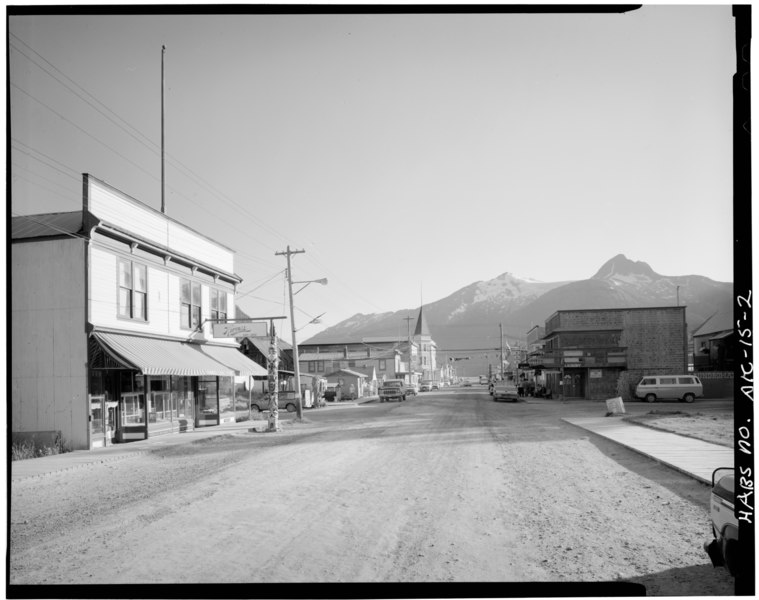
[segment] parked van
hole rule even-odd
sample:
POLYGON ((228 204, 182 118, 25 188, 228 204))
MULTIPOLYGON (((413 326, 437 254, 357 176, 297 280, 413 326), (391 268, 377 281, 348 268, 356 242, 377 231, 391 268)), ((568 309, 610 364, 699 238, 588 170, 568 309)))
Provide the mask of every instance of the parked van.
POLYGON ((635 389, 635 397, 650 402, 654 402, 658 399, 675 399, 690 403, 697 397, 703 397, 703 388, 699 378, 692 375, 659 375, 655 376, 644 376, 635 389))

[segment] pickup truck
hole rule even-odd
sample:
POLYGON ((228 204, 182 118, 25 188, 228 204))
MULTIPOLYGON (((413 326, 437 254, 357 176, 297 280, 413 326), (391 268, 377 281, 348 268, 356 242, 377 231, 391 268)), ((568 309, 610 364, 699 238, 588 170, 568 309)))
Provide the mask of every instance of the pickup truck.
POLYGON ((405 382, 400 379, 389 379, 382 383, 379 389, 379 396, 380 402, 391 401, 389 400, 406 401, 406 391, 405 382))
POLYGON ((744 570, 742 562, 743 557, 739 550, 739 530, 738 523, 735 513, 735 495, 734 468, 725 467, 714 470, 712 477, 712 487, 710 501, 711 528, 713 537, 704 543, 704 548, 712 562, 713 566, 725 566, 730 574, 734 577, 744 570))
POLYGON ((517 387, 513 381, 507 380, 503 380, 501 381, 496 381, 493 386, 491 393, 495 401, 502 399, 516 401, 520 400, 517 387))

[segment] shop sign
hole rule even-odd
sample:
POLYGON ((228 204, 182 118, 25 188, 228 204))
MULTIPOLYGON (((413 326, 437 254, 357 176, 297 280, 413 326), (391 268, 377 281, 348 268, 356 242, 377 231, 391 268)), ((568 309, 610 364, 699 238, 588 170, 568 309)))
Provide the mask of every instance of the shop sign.
POLYGON ((252 337, 264 337, 268 335, 266 322, 243 322, 237 323, 232 322, 228 323, 212 323, 213 336, 217 338, 252 337))
POLYGON ((602 378, 602 370, 598 369, 591 369, 589 372, 589 377, 592 378, 602 378))

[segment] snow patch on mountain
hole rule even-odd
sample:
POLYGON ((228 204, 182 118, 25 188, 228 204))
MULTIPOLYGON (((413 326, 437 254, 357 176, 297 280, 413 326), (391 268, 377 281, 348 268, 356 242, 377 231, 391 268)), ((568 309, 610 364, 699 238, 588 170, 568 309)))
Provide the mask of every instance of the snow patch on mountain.
POLYGON ((624 284, 633 285, 642 285, 647 286, 651 284, 652 282, 651 278, 645 275, 637 273, 626 274, 614 273, 610 279, 616 285, 624 284))

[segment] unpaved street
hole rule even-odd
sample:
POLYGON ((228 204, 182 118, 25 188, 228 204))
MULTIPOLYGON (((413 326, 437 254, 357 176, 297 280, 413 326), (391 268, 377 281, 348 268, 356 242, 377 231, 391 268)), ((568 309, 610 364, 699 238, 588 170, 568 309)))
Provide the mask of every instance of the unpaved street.
MULTIPOLYGON (((713 569, 701 545, 709 534, 707 510, 709 487, 559 420, 562 415, 577 414, 578 405, 533 400, 518 404, 496 403, 483 391, 475 389, 425 393, 407 402, 308 411, 305 423, 286 423, 281 434, 242 433, 169 448, 143 456, 14 483, 11 496, 11 584, 253 582, 589 582, 621 580, 645 584, 649 595, 732 595, 734 582, 723 569, 713 569)), ((603 405, 585 403, 583 410, 603 411, 603 405)))

